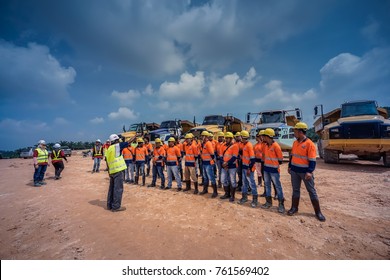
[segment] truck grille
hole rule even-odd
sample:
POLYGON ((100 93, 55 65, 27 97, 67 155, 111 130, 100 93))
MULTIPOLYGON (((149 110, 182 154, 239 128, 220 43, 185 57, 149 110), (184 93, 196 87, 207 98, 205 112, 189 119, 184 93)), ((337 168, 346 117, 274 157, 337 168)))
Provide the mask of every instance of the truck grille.
POLYGON ((370 122, 368 123, 354 123, 342 124, 343 138, 348 139, 373 139, 380 138, 380 123, 376 122, 370 122))

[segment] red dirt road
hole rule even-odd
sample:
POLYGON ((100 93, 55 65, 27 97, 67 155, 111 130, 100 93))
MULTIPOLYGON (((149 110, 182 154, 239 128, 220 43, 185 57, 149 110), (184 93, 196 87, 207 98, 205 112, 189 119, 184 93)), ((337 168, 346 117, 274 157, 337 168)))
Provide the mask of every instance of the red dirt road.
MULTIPOLYGON (((115 259, 390 259, 390 170, 383 167, 380 162, 366 162, 354 160, 344 160, 342 164, 330 165, 318 160, 315 176, 322 209, 327 220, 324 224, 316 220, 307 191, 302 188, 302 197, 298 215, 291 217, 277 213, 277 202, 270 210, 252 209, 249 203, 243 206, 218 199, 211 199, 210 195, 202 196, 130 185, 125 185, 122 204, 128 208, 123 212, 113 213, 105 209, 108 184, 108 176, 106 172, 91 174, 93 160, 76 155, 69 158, 61 180, 54 181, 54 168, 50 166, 46 175, 46 187, 32 188, 33 160, 18 159, 0 160, 0 259, 88 259, 92 260, 115 259)), ((291 204, 291 186, 286 163, 281 168, 281 178, 286 200, 287 211, 291 204)), ((265 203, 262 197, 259 202, 265 203)))

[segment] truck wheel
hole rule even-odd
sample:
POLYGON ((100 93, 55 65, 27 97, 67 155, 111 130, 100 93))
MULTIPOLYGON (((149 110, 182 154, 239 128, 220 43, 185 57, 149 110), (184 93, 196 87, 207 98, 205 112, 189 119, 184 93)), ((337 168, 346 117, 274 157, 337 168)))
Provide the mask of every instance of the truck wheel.
POLYGON ((323 152, 324 152, 323 156, 325 164, 326 163, 339 163, 339 155, 338 151, 328 150, 324 149, 323 152))
POLYGON ((385 167, 390 167, 390 153, 388 152, 386 153, 384 153, 383 156, 383 162, 385 167))
POLYGON ((320 138, 317 143, 317 147, 319 156, 322 160, 324 157, 324 150, 322 146, 322 141, 320 138))

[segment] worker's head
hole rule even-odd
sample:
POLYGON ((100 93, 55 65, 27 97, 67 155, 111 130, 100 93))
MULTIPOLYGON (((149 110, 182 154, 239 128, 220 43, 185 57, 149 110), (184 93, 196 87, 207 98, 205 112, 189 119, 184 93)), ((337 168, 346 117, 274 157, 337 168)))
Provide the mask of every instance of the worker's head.
POLYGON ((158 149, 162 144, 162 142, 160 138, 156 138, 155 140, 155 144, 158 149))
POLYGON ((147 137, 142 138, 144 139, 144 143, 147 144, 149 143, 149 138, 147 137))
POLYGON ((306 135, 308 128, 307 124, 303 122, 298 122, 294 127, 294 137, 296 137, 298 139, 304 137, 306 135))
POLYGON ((224 136, 226 143, 229 144, 233 141, 233 133, 229 132, 226 132, 224 136))
POLYGON ((168 144, 170 148, 171 147, 175 146, 176 140, 174 137, 170 137, 168 140, 168 144))
POLYGON ((202 141, 204 142, 208 140, 209 132, 205 130, 203 132, 202 130, 201 137, 202 141))
POLYGON ((54 144, 53 148, 57 150, 61 148, 59 147, 61 147, 59 143, 55 143, 57 144, 54 144))
POLYGON ((213 140, 214 136, 215 135, 211 132, 209 132, 208 138, 209 140, 213 140))
MULTIPOLYGON (((111 134, 109 137, 109 139, 111 143, 111 144, 118 143, 119 141, 119 136, 116 134, 111 134)), ((100 145, 101 143, 100 139, 96 140, 96 145, 100 145)))
POLYGON ((237 132, 234 136, 234 137, 237 142, 241 142, 242 138, 241 137, 241 132, 237 132))
POLYGON ((142 147, 144 143, 144 140, 142 138, 138 138, 137 141, 137 145, 140 147, 142 147))
POLYGON ((249 139, 249 132, 244 130, 242 131, 241 132, 241 138, 243 143, 247 143, 249 139))
POLYGON ((185 136, 185 141, 189 144, 190 142, 191 144, 193 140, 193 136, 194 137, 192 133, 187 133, 185 136))
POLYGON ((38 146, 43 149, 47 148, 46 147, 46 143, 45 140, 39 140, 38 142, 38 146))
POLYGON ((224 141, 225 134, 221 131, 220 130, 217 134, 218 142, 220 142, 220 143, 224 141))

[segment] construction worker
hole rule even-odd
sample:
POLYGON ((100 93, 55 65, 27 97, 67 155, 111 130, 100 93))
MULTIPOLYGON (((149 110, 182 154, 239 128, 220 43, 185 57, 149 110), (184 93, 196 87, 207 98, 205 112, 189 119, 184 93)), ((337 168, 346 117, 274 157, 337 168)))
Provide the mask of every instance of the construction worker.
POLYGON ((194 137, 192 133, 188 133, 185 137, 184 151, 185 157, 185 168, 184 172, 186 187, 183 191, 190 191, 191 189, 191 180, 194 185, 195 191, 194 189, 194 194, 198 194, 198 183, 195 170, 196 158, 198 157, 199 153, 198 147, 196 143, 193 139, 194 137))
POLYGON ((139 181, 139 177, 142 176, 142 186, 145 186, 145 166, 146 158, 148 154, 148 151, 146 147, 144 147, 144 141, 142 138, 138 138, 137 141, 137 146, 134 150, 134 156, 136 172, 135 179, 135 184, 138 185, 139 181))
POLYGON ((181 155, 180 159, 178 163, 178 169, 180 176, 182 182, 183 180, 183 174, 182 161, 181 161, 184 156, 184 148, 183 143, 180 142, 180 138, 176 136, 174 136, 175 140, 176 140, 175 145, 176 146, 179 148, 181 155))
POLYGON ((242 145, 243 143, 242 154, 242 178, 243 182, 242 195, 241 201, 240 199, 239 204, 243 204, 248 201, 248 196, 247 198, 249 184, 250 185, 252 194, 252 200, 251 205, 254 209, 258 204, 258 197, 257 188, 254 177, 255 165, 255 155, 252 143, 249 142, 249 131, 241 131, 242 145))
POLYGON ((92 150, 92 158, 94 161, 94 163, 92 173, 97 172, 98 174, 100 167, 100 163, 103 157, 103 147, 100 139, 95 140, 95 144, 92 150))
POLYGON ((111 144, 107 150, 106 155, 110 182, 109 183, 109 188, 107 196, 107 209, 113 212, 123 211, 127 209, 121 206, 123 190, 124 172, 126 168, 126 164, 123 158, 122 154, 122 150, 127 147, 129 147, 129 142, 120 142, 118 135, 112 134, 109 138, 111 144))
POLYGON ((215 155, 213 147, 213 144, 209 141, 208 136, 209 138, 209 132, 205 131, 204 130, 201 134, 202 138, 202 149, 200 150, 200 154, 202 162, 203 170, 203 188, 202 192, 198 193, 201 195, 208 193, 208 186, 210 181, 212 186, 213 190, 213 193, 211 197, 212 198, 214 198, 218 196, 217 187, 213 168, 215 155))
MULTIPOLYGON (((208 140, 209 138, 209 140, 212 144, 214 151, 214 157, 216 161, 216 155, 217 153, 216 148, 217 142, 214 138, 214 134, 211 132, 209 132, 208 140)), ((217 167, 214 161, 213 167, 214 177, 217 177, 217 167)))
MULTIPOLYGON (((256 140, 257 142, 254 147, 255 159, 255 164, 258 182, 258 186, 261 187, 262 185, 262 171, 261 164, 263 156, 263 149, 262 134, 264 131, 265 130, 260 130, 258 134, 256 136, 256 140)), ((264 189, 264 197, 265 195, 265 187, 264 189)))
POLYGON ((133 184, 134 182, 134 146, 133 148, 130 144, 129 146, 124 148, 122 151, 122 155, 124 159, 126 164, 125 177, 125 182, 128 183, 133 184))
POLYGON ((110 140, 108 138, 105 143, 104 145, 103 143, 103 156, 106 163, 106 167, 105 171, 108 171, 108 166, 105 155, 107 150, 111 144, 110 140))
POLYGON ((172 187, 172 177, 174 176, 177 183, 177 187, 178 187, 177 191, 181 191, 182 189, 182 185, 178 169, 178 163, 181 156, 181 152, 177 146, 175 146, 176 140, 173 136, 168 139, 168 146, 166 160, 167 170, 168 180, 168 184, 166 188, 164 189, 171 189, 172 187))
MULTIPOLYGON (((261 157, 260 168, 260 172, 257 173, 258 175, 261 174, 260 177, 261 175, 264 181, 264 150, 266 145, 267 147, 267 143, 265 140, 264 131, 266 130, 260 130, 258 135, 261 141, 260 148, 257 144, 257 149, 261 149, 262 159, 261 157)), ((271 183, 274 190, 274 200, 277 200, 277 191, 274 183, 271 179, 271 183)), ((264 189, 263 194, 260 195, 260 197, 266 197, 266 188, 264 183, 264 189)), ((272 194, 271 195, 272 197, 272 194)))
POLYGON ((67 163, 67 159, 65 156, 64 151, 60 149, 61 145, 57 143, 53 146, 53 150, 51 154, 51 161, 55 169, 55 180, 57 180, 61 178, 61 174, 64 168, 63 158, 67 163))
MULTIPOLYGON (((197 160, 197 167, 196 169, 197 177, 201 176, 201 181, 200 186, 203 186, 204 184, 203 169, 202 160, 200 156, 199 156, 197 160)), ((202 149, 202 143, 201 136, 199 140, 196 136, 195 139, 195 140, 198 146, 199 153, 202 149)))
POLYGON ((221 173, 223 157, 223 150, 222 150, 225 143, 224 133, 221 131, 217 133, 218 140, 216 143, 215 149, 216 159, 217 172, 218 182, 218 188, 220 188, 222 187, 221 178, 221 173))
POLYGON ((155 148, 153 149, 152 168, 152 181, 150 185, 147 186, 150 187, 154 187, 156 186, 157 174, 161 179, 161 184, 160 189, 164 189, 165 187, 165 178, 163 170, 164 168, 164 163, 166 159, 166 151, 164 147, 162 146, 162 142, 160 138, 156 138, 155 141, 155 148))
POLYGON ((242 143, 241 132, 237 132, 234 136, 235 142, 238 146, 239 148, 239 155, 237 160, 238 164, 237 171, 238 178, 237 187, 237 191, 242 191, 242 157, 241 159, 242 154, 242 150, 243 146, 242 143))
POLYGON ((278 211, 280 213, 285 213, 284 202, 284 197, 280 180, 280 169, 279 167, 283 160, 283 156, 282 151, 278 143, 273 140, 275 133, 273 129, 267 128, 264 133, 265 140, 267 144, 264 149, 264 181, 266 188, 266 203, 261 207, 267 209, 272 206, 271 187, 271 181, 273 181, 276 187, 279 202, 278 211))
POLYGON ((225 132, 225 144, 223 148, 223 160, 221 174, 221 178, 225 194, 219 198, 222 199, 229 199, 230 202, 234 202, 236 189, 237 185, 236 179, 237 167, 237 161, 239 150, 238 144, 233 142, 233 133, 229 132, 225 132))
POLYGON ((148 152, 148 156, 147 154, 145 161, 146 169, 146 176, 149 177, 150 175, 150 163, 152 155, 153 150, 153 146, 152 145, 149 141, 149 138, 145 137, 144 138, 144 148, 145 146, 148 152))
POLYGON ((315 188, 313 172, 314 172, 316 165, 316 149, 314 144, 306 135, 308 128, 307 124, 299 121, 294 127, 294 136, 298 140, 294 141, 290 157, 288 172, 290 172, 293 191, 292 198, 292 205, 287 214, 291 216, 298 212, 298 209, 300 197, 300 190, 301 182, 303 181, 309 194, 316 216, 320 221, 324 222, 326 218, 321 212, 318 195, 315 188))
POLYGON ((34 175, 33 174, 34 187, 39 187, 47 184, 42 180, 44 180, 44 176, 48 165, 49 165, 48 160, 48 152, 46 149, 46 143, 44 140, 40 140, 36 149, 35 149, 33 153, 34 175))

